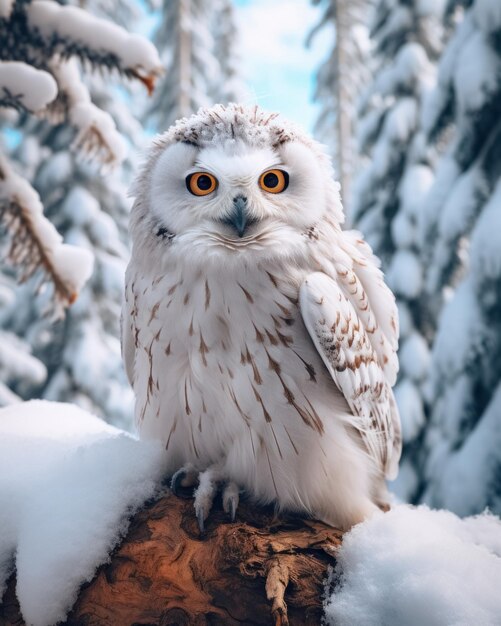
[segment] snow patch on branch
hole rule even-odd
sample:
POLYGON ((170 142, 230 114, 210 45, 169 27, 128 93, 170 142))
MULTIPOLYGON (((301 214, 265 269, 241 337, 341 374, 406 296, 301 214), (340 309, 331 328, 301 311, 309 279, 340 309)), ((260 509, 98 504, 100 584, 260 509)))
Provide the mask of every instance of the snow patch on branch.
POLYGON ((23 62, 17 61, 0 61, 0 106, 12 106, 19 109, 25 109, 30 112, 35 113, 45 108, 57 95, 57 84, 53 77, 46 71, 37 69, 23 62))

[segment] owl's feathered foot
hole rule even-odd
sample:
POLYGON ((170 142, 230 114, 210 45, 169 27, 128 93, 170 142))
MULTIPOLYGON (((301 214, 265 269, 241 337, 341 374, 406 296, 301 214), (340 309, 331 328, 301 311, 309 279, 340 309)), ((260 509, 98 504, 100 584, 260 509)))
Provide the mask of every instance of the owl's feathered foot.
POLYGON ((205 532, 205 522, 209 514, 212 507, 213 501, 223 483, 222 494, 223 509, 229 515, 232 522, 235 520, 236 512, 239 501, 239 489, 236 483, 227 480, 226 482, 218 467, 210 467, 203 472, 197 473, 193 466, 188 465, 176 471, 171 480, 171 489, 175 495, 180 495, 180 489, 195 485, 198 478, 198 486, 194 492, 194 507, 201 535, 205 532))

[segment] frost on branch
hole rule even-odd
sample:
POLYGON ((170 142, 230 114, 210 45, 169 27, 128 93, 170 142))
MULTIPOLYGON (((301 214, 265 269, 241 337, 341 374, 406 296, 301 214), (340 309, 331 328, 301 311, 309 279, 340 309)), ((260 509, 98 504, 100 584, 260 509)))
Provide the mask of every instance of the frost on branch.
MULTIPOLYGON (((97 18, 77 7, 63 6, 51 0, 30 0, 21 2, 3 2, 0 7, 0 108, 12 108, 24 113, 36 114, 54 124, 68 123, 76 132, 72 147, 87 159, 96 161, 106 168, 121 163, 125 157, 125 144, 111 116, 93 103, 87 88, 81 80, 78 60, 85 69, 114 72, 124 77, 138 79, 151 91, 162 68, 155 47, 145 39, 103 19, 97 18)), ((39 197, 32 187, 11 170, 6 159, 0 159, 0 225, 10 238, 8 259, 22 268, 21 280, 25 280, 42 269, 42 282, 52 282, 57 313, 73 301, 90 273, 91 266, 90 253, 61 244, 61 238, 44 216, 39 197)))
POLYGON ((22 267, 21 282, 25 281, 38 270, 42 271, 41 283, 49 281, 53 284, 56 315, 76 299, 79 291, 92 272, 93 258, 89 251, 61 243, 62 239, 50 222, 43 215, 43 209, 38 195, 29 183, 13 172, 4 158, 0 157, 0 222, 10 237, 10 243, 7 254, 8 259, 16 266, 22 267))

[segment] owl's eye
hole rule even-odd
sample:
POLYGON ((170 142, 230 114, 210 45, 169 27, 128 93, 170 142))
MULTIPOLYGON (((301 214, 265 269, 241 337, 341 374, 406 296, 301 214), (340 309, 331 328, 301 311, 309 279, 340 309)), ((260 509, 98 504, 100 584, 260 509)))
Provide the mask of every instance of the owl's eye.
POLYGON ((212 174, 205 172, 196 172, 187 176, 186 181, 187 189, 193 194, 197 196, 204 196, 213 192, 217 187, 218 181, 212 174))
POLYGON ((287 172, 277 169, 272 169, 264 172, 259 179, 259 186, 265 191, 272 193, 278 193, 282 192, 287 188, 289 181, 289 176, 287 172))

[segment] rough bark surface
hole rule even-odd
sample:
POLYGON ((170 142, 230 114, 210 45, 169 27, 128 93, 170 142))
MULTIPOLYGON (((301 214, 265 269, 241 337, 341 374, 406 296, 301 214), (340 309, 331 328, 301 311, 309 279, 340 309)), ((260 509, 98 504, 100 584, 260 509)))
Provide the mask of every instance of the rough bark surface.
MULTIPOLYGON (((191 499, 182 499, 169 494, 147 505, 132 519, 127 536, 111 556, 110 562, 99 568, 92 582, 82 587, 77 601, 65 624, 73 626, 228 625, 319 625, 321 620, 323 584, 328 566, 334 564, 334 553, 341 540, 341 532, 318 522, 292 517, 276 517, 271 509, 264 509, 245 502, 240 505, 235 523, 229 522, 219 503, 215 504, 207 523, 204 535, 199 532, 191 499)), ((0 609, 0 626, 24 626, 15 595, 15 577, 12 577, 0 609)))

